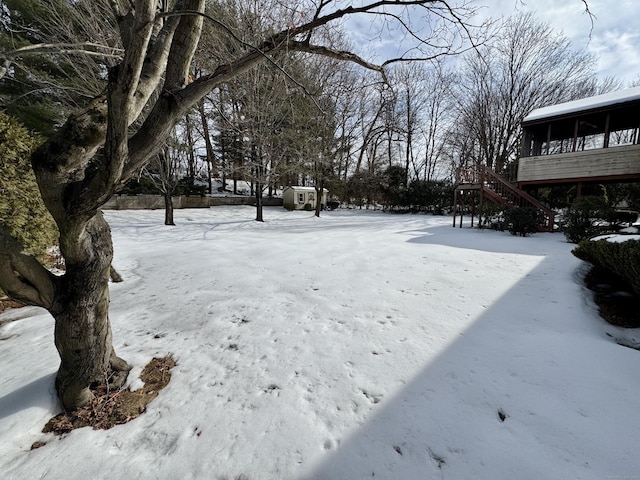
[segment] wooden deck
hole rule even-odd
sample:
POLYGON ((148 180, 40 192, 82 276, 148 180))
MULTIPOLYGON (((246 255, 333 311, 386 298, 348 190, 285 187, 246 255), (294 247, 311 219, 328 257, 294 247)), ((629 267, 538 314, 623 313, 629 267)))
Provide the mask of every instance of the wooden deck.
POLYGON ((562 183, 582 181, 595 181, 640 180, 640 145, 628 145, 607 148, 547 155, 524 157, 520 158, 517 178, 520 185, 554 183, 562 183))
POLYGON ((577 184, 579 190, 582 183, 602 183, 640 180, 640 87, 633 88, 544 107, 533 111, 522 121, 523 133, 517 180, 520 187, 556 184, 577 184))

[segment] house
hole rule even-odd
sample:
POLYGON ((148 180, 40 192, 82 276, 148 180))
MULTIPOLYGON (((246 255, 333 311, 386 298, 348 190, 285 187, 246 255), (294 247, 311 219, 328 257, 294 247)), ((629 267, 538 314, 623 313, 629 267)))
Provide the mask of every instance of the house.
POLYGON ((484 166, 468 167, 457 169, 454 196, 454 227, 458 213, 462 227, 462 215, 470 206, 472 227, 476 202, 473 197, 479 195, 480 206, 486 200, 508 208, 515 206, 533 207, 538 210, 542 219, 540 229, 553 230, 555 213, 529 193, 539 188, 557 185, 575 185, 578 196, 584 184, 630 181, 640 181, 640 87, 628 89, 536 109, 526 116, 522 122, 523 136, 516 181, 511 182, 484 166))
POLYGON ((537 109, 531 112, 523 121, 523 139, 520 159, 518 165, 517 181, 520 188, 528 188, 558 184, 575 184, 579 192, 584 183, 605 183, 617 181, 640 181, 640 87, 628 89, 537 109))
MULTIPOLYGON (((315 187, 293 186, 286 186, 283 191, 283 207, 290 210, 315 210, 317 203, 317 195, 315 187)), ((321 209, 325 208, 327 204, 328 189, 324 189, 320 200, 321 204, 321 209)))

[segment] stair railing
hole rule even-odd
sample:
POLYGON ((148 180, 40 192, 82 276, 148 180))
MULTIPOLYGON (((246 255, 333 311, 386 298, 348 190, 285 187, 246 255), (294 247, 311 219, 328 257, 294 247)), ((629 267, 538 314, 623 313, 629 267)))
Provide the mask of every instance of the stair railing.
POLYGON ((503 201, 500 202, 513 207, 531 207, 536 209, 542 214, 543 220, 542 226, 544 230, 553 231, 555 213, 541 202, 522 190, 516 187, 486 166, 482 165, 474 167, 461 167, 456 172, 456 182, 458 185, 463 184, 468 184, 479 185, 485 191, 490 192, 503 201))

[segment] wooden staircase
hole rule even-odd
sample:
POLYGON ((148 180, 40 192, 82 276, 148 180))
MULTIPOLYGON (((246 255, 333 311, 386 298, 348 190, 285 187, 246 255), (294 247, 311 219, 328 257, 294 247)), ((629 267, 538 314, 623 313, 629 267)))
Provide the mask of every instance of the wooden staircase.
MULTIPOLYGON (((462 216, 465 209, 464 204, 465 194, 471 191, 479 192, 481 205, 485 199, 506 208, 521 207, 535 208, 540 214, 541 221, 539 227, 540 231, 553 231, 555 213, 545 205, 530 195, 518 188, 486 166, 482 165, 473 167, 461 167, 456 172, 456 184, 454 194, 454 215, 453 224, 455 228, 456 216, 460 214, 460 227, 462 223, 462 216)), ((473 202, 471 223, 473 227, 474 206, 473 202)))

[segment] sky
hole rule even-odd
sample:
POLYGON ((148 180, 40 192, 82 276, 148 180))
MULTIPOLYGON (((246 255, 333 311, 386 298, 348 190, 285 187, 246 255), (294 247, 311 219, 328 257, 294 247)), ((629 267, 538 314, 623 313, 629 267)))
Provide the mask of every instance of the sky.
POLYGON ((640 76, 640 12, 637 0, 588 0, 589 9, 593 16, 593 24, 590 16, 585 13, 585 6, 582 0, 484 0, 489 5, 485 10, 486 15, 494 17, 506 16, 519 11, 533 11, 540 20, 547 22, 556 30, 564 33, 572 42, 574 48, 582 48, 598 56, 598 74, 603 77, 614 76, 620 79, 626 85, 640 76))
MULTIPOLYGON (((488 18, 498 19, 511 16, 519 12, 533 11, 538 19, 551 25, 554 30, 562 33, 569 39, 576 50, 585 50, 596 55, 597 59, 596 73, 602 78, 614 76, 626 86, 640 77, 640 12, 638 8, 638 0, 587 0, 591 15, 586 14, 584 0, 478 0, 472 3, 478 8, 477 24, 488 18)), ((384 26, 387 30, 381 36, 379 25, 374 23, 369 16, 348 19, 347 28, 360 54, 376 62, 404 53, 411 39, 406 37, 402 38, 398 31, 389 30, 389 23, 384 26)), ((425 27, 425 24, 413 23, 412 28, 425 27)), ((468 0, 457 0, 458 5, 468 0)))
POLYGON ((30 307, 0 313, 0 462, 3 480, 43 479, 236 480, 384 480, 451 479, 507 480, 639 478, 640 423, 638 370, 640 329, 622 329, 603 322, 589 292, 581 283, 587 265, 575 257, 561 233, 538 233, 525 238, 490 230, 452 228, 451 216, 394 215, 364 210, 338 210, 315 217, 309 211, 288 212, 280 207, 264 208, 265 223, 255 222, 255 207, 218 207, 175 211, 176 227, 164 226, 164 211, 105 211, 114 238, 114 265, 125 281, 111 285, 110 315, 115 351, 133 366, 129 379, 133 389, 141 387, 140 371, 153 358, 171 354, 176 362, 169 384, 139 418, 104 432, 81 428, 59 439, 40 430, 60 409, 53 386, 59 360, 53 343, 53 319, 42 309, 30 307), (36 441, 45 445, 29 450, 36 441))

